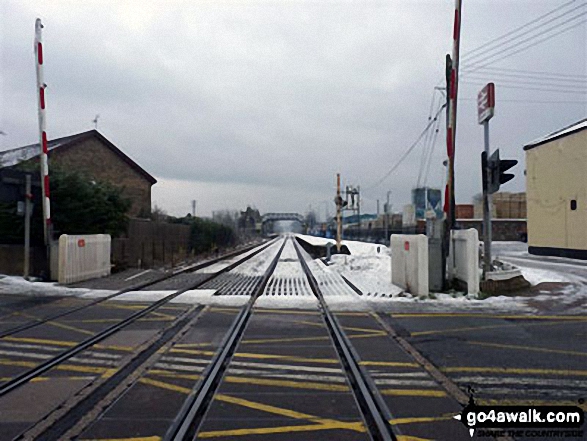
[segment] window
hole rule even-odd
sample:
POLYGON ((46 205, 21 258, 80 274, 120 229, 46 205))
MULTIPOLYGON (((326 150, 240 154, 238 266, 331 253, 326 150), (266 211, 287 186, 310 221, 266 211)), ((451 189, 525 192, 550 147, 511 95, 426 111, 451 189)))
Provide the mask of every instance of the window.
POLYGON ((570 207, 572 211, 575 211, 577 208, 577 201, 575 200, 571 200, 570 203, 570 207))

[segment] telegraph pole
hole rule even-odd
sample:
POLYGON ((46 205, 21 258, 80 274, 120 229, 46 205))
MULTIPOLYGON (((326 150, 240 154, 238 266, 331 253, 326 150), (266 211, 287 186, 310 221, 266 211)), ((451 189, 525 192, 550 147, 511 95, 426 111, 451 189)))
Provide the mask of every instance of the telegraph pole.
POLYGON ((390 201, 390 197, 391 191, 387 191, 387 197, 385 207, 385 229, 386 233, 385 242, 390 241, 389 232, 389 217, 390 201))
POLYGON ((196 215, 196 207, 197 201, 195 200, 190 201, 192 202, 192 217, 195 217, 196 215))
POLYGON ((336 244, 337 252, 340 253, 341 247, 342 224, 342 220, 341 218, 343 202, 341 197, 340 178, 340 174, 337 174, 337 191, 335 199, 336 209, 337 209, 336 214, 337 229, 336 238, 336 244))
POLYGON ((357 203, 358 223, 358 240, 362 239, 361 238, 361 220, 360 201, 360 186, 356 188, 357 199, 357 203))

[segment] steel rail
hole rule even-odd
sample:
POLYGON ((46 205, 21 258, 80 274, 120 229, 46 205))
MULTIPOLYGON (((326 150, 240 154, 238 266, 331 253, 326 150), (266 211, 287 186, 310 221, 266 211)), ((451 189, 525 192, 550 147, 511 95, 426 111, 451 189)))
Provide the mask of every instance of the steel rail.
POLYGON ((256 300, 263 292, 278 263, 288 238, 286 238, 246 305, 243 306, 231 325, 212 360, 202 375, 202 379, 196 384, 184 402, 173 423, 165 434, 164 441, 183 441, 195 439, 213 396, 221 381, 234 352, 240 341, 251 316, 253 307, 256 300))
POLYGON ((260 245, 254 245, 240 250, 229 253, 219 257, 208 260, 204 262, 187 267, 175 272, 150 281, 141 283, 125 288, 107 296, 94 300, 88 303, 65 311, 59 312, 44 318, 28 322, 0 332, 0 339, 38 326, 85 309, 114 298, 131 291, 140 290, 184 273, 196 271, 207 267, 226 259, 234 257, 251 250, 260 245))
POLYGON ((302 267, 312 291, 319 301, 321 312, 339 357, 343 365, 354 396, 366 423, 371 438, 375 441, 396 441, 397 437, 389 422, 392 418, 391 413, 370 376, 361 366, 359 357, 334 314, 330 311, 316 280, 304 258, 296 239, 292 240, 302 267))
POLYGON ((5 395, 23 385, 59 364, 65 361, 86 349, 100 342, 139 319, 163 306, 182 294, 188 291, 199 287, 218 276, 233 269, 266 249, 274 243, 270 243, 254 252, 220 270, 207 276, 202 280, 196 283, 183 288, 155 302, 149 306, 137 312, 117 323, 48 360, 0 385, 0 397, 5 395))
POLYGON ((96 386, 82 392, 73 397, 74 404, 65 403, 52 411, 18 436, 15 440, 34 438, 37 441, 48 441, 64 439, 64 435, 84 418, 113 391, 147 364, 155 353, 165 346, 187 328, 194 326, 204 310, 203 306, 199 305, 191 308, 180 316, 166 328, 160 330, 156 336, 138 348, 128 361, 117 367, 117 371, 107 379, 101 378, 96 386), (62 415, 58 412, 66 410, 62 415))

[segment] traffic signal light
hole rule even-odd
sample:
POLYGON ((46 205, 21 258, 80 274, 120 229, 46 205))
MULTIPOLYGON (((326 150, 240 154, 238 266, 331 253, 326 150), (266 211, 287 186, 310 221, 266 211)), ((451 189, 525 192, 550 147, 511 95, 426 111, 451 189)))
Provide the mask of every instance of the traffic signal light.
POLYGON ((334 198, 334 201, 336 205, 341 207, 342 208, 343 208, 348 205, 348 202, 342 199, 342 197, 338 196, 334 198))
POLYGON ((505 172, 515 166, 519 162, 516 160, 501 160, 499 156, 499 149, 497 149, 488 159, 485 152, 482 153, 483 190, 491 194, 492 194, 498 191, 501 185, 513 179, 516 175, 505 172))

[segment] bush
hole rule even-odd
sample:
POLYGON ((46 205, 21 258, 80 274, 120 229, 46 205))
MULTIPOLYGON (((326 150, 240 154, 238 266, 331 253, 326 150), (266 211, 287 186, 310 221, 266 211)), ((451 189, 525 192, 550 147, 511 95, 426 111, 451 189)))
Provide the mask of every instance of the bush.
POLYGON ((171 222, 185 224, 191 226, 189 245, 189 251, 196 254, 211 251, 223 247, 234 245, 236 242, 236 237, 233 229, 229 227, 210 220, 198 218, 189 215, 183 218, 170 219, 171 222))
MULTIPOLYGON (((59 234, 96 234, 103 233, 117 236, 126 230, 128 221, 126 214, 131 205, 130 201, 121 196, 122 189, 106 183, 91 181, 85 176, 78 172, 66 172, 54 167, 50 172, 51 215, 55 237, 59 234)), ((0 203, 0 236, 2 243, 24 243, 24 217, 16 215, 16 202, 0 203)), ((40 189, 33 189, 34 202, 33 213, 31 219, 31 244, 40 246, 43 242, 43 213, 40 189)), ((31 171, 35 171, 34 166, 29 165, 31 171)))

